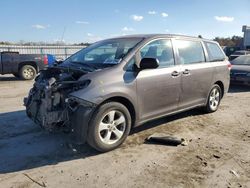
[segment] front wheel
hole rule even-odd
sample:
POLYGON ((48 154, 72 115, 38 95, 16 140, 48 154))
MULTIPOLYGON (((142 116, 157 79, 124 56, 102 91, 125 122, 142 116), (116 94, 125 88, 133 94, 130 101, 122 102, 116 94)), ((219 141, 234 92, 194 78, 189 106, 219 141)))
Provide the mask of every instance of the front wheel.
POLYGON ((205 111, 209 113, 217 111, 218 108, 222 97, 222 94, 221 89, 219 85, 215 84, 210 91, 208 98, 207 103, 205 107, 205 111))
POLYGON ((93 119, 90 121, 88 134, 87 139, 88 144, 95 148, 97 150, 102 152, 106 152, 114 149, 120 146, 124 141, 128 135, 130 131, 131 127, 131 118, 130 114, 128 110, 125 106, 120 103, 116 102, 111 102, 103 104, 99 107, 92 117, 93 119))

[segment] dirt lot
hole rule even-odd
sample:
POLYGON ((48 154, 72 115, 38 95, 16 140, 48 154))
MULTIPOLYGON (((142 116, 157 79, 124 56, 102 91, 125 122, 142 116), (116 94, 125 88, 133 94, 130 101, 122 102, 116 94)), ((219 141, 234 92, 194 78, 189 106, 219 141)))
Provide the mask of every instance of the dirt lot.
POLYGON ((18 187, 22 188, 43 186, 50 187, 250 187, 250 91, 250 87, 232 87, 227 95, 223 100, 219 110, 212 114, 203 114, 198 110, 194 110, 148 123, 141 127, 135 129, 121 148, 104 154, 99 154, 88 146, 84 145, 76 151, 69 147, 67 134, 61 133, 50 134, 44 131, 30 121, 25 114, 22 100, 32 85, 32 81, 20 81, 8 75, 0 77, 0 187, 18 187), (188 146, 182 146, 174 147, 161 145, 145 144, 143 139, 156 132, 161 132, 185 138, 188 142, 188 146))

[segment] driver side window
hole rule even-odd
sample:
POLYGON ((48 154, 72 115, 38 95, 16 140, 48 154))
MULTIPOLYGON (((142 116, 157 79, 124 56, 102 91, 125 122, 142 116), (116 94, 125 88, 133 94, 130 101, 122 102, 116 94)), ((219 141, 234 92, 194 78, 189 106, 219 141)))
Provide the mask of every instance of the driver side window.
POLYGON ((141 58, 155 58, 159 60, 159 68, 174 66, 174 57, 173 53, 172 44, 170 39, 160 39, 151 42, 142 48, 140 51, 141 58))

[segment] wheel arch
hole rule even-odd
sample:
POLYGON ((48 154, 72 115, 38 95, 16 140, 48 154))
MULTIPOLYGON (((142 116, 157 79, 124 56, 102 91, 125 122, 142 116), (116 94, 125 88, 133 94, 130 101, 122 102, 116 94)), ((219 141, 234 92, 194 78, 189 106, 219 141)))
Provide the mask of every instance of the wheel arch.
POLYGON ((222 81, 217 81, 213 84, 217 84, 221 89, 222 94, 221 98, 223 98, 224 94, 224 85, 222 81))
POLYGON ((133 104, 130 100, 125 97, 121 96, 116 96, 108 98, 99 104, 98 106, 100 106, 105 103, 110 102, 117 102, 122 104, 127 108, 130 113, 132 122, 132 128, 135 124, 136 120, 137 115, 136 117, 136 112, 135 108, 133 104))
POLYGON ((18 71, 20 71, 20 70, 23 66, 28 65, 33 66, 35 69, 37 74, 39 71, 39 69, 36 63, 37 62, 31 61, 23 61, 25 62, 20 62, 18 66, 18 71))

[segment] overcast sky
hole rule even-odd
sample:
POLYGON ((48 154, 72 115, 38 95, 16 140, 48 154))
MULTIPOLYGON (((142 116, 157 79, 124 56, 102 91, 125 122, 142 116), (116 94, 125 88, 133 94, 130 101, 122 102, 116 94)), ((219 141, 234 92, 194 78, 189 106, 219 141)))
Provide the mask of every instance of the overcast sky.
POLYGON ((232 0, 138 0, 74 0, 2 0, 0 14, 0 41, 6 41, 17 42, 21 40, 28 41, 37 41, 52 42, 64 40, 67 43, 90 42, 119 35, 129 34, 154 33, 164 33, 183 34, 195 36, 200 35, 210 39, 216 36, 225 37, 235 35, 242 36, 242 25, 250 25, 250 0, 242 0, 238 1, 232 0))

